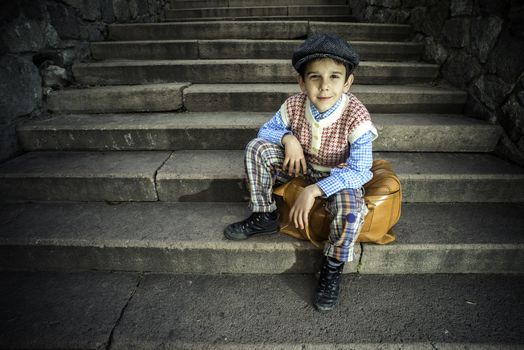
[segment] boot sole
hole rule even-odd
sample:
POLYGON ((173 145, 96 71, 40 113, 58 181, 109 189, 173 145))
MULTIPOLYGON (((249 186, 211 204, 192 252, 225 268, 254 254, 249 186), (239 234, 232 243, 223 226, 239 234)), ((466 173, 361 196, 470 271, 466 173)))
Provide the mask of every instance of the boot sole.
POLYGON ((243 235, 239 236, 233 235, 227 231, 224 231, 224 235, 227 239, 232 240, 237 240, 237 241, 249 239, 249 238, 257 236, 262 236, 275 234, 279 232, 278 228, 277 230, 275 230, 259 232, 249 235, 243 235))

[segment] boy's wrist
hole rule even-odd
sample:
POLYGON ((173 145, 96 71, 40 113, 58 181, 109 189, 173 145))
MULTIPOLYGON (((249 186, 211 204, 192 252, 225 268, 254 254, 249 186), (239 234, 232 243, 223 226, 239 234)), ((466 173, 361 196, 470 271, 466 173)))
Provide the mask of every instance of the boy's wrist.
POLYGON ((316 184, 312 184, 312 185, 307 186, 306 189, 313 197, 319 197, 324 196, 324 193, 320 187, 316 184))

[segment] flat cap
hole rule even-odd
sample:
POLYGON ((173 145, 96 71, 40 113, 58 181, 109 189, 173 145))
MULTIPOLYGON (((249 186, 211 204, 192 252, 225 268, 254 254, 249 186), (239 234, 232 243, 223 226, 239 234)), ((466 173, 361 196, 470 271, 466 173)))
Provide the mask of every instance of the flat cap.
POLYGON ((303 65, 312 60, 322 58, 331 58, 337 61, 345 63, 350 67, 350 73, 359 65, 359 58, 357 53, 350 43, 338 35, 334 34, 319 34, 306 39, 304 43, 294 51, 292 59, 292 64, 298 72, 303 65))

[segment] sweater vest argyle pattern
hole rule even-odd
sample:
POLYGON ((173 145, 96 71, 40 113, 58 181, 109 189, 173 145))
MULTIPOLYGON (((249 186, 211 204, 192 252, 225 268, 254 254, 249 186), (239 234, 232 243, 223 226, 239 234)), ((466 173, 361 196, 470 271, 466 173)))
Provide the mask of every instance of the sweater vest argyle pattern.
POLYGON ((306 93, 294 95, 288 98, 285 103, 285 108, 288 120, 294 135, 299 141, 303 148, 307 161, 315 165, 332 168, 346 162, 349 155, 350 147, 350 140, 352 135, 356 130, 369 125, 372 127, 371 120, 369 113, 363 104, 352 94, 348 92, 344 104, 338 108, 343 108, 341 116, 328 125, 322 126, 323 121, 316 122, 309 111, 305 107, 310 105, 306 93), (320 142, 316 139, 320 137, 320 142))

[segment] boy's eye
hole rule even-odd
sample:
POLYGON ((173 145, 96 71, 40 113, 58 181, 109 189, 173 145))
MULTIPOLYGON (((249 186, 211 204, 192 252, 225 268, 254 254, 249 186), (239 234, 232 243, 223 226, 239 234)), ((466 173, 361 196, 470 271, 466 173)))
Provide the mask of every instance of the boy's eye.
POLYGON ((341 77, 338 75, 332 75, 332 79, 337 79, 341 77))

